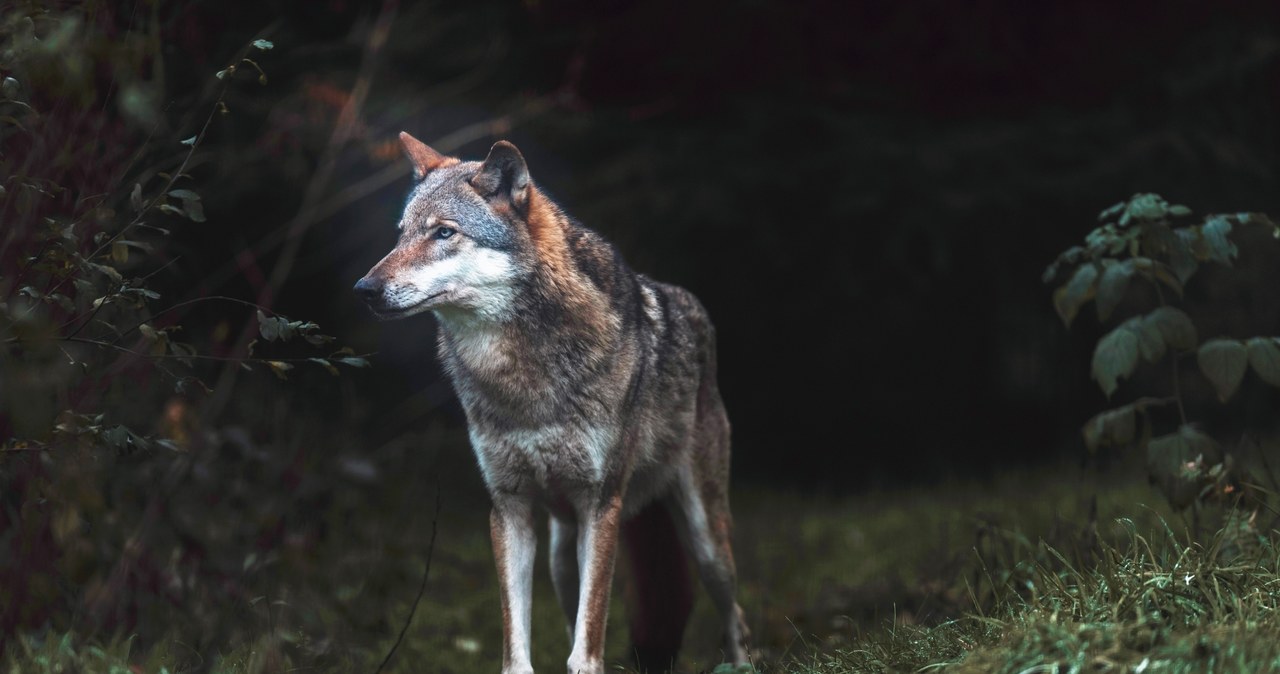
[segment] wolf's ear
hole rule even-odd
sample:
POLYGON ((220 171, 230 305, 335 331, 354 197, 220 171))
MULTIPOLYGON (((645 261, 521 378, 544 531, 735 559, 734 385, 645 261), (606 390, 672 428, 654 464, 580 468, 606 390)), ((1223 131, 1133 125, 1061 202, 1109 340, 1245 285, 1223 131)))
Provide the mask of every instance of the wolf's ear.
POLYGON ((516 146, 504 140, 495 143, 477 173, 470 181, 473 187, 483 196, 490 199, 501 198, 509 199, 516 208, 523 212, 527 207, 529 200, 530 182, 526 162, 516 146))
POLYGON ((406 155, 413 162, 415 179, 420 180, 425 177, 427 173, 438 167, 445 161, 445 157, 408 133, 402 131, 399 136, 402 147, 406 155))

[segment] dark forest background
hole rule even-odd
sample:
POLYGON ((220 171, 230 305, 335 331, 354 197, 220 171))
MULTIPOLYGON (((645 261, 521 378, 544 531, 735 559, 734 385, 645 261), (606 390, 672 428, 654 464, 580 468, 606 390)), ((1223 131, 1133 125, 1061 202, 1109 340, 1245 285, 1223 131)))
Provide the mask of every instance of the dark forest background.
MULTIPOLYGON (((939 623, 971 610, 969 553, 996 539, 996 523, 947 520, 980 497, 946 491, 965 479, 998 486, 998 512, 1014 516, 1035 499, 1055 531, 1084 522, 1097 534, 1098 504, 1063 465, 1106 463, 1116 452, 1086 453, 1080 426, 1100 410, 1145 395, 1168 395, 1168 374, 1139 371, 1109 402, 1089 375, 1094 346, 1106 328, 1090 306, 1065 330, 1041 273, 1098 225, 1098 211, 1147 191, 1201 213, 1280 213, 1280 2, 1250 2, 680 2, 323 0, 75 2, 0 1, 0 657, 19 634, 75 634, 94 644, 137 634, 136 654, 199 672, 235 660, 240 672, 277 671, 299 661, 343 672, 377 662, 405 618, 425 560, 438 556, 427 602, 398 666, 406 670, 443 649, 457 657, 438 671, 470 671, 496 652, 496 611, 481 489, 458 404, 436 360, 433 317, 379 324, 350 289, 391 247, 411 176, 395 137, 405 130, 445 153, 478 159, 504 137, 521 148, 535 181, 576 217, 614 242, 636 270, 693 290, 718 326, 720 386, 733 424, 735 498, 744 602, 764 656, 782 657, 802 630, 841 640, 886 618, 939 623), (1047 496, 1021 484, 1018 471, 1049 473, 1068 496, 1047 496), (316 349, 267 339, 285 329, 334 336, 316 349), (427 542, 438 518, 445 529, 440 549, 427 542), (174 376, 166 369, 195 353, 202 356, 174 376), (97 247, 124 229, 135 242, 97 247)), ((1207 265, 1187 287, 1184 305, 1205 338, 1280 334, 1280 241, 1258 230, 1241 236, 1234 270, 1207 265)), ((1242 431, 1273 432, 1280 395, 1251 374, 1228 406, 1188 366, 1179 398, 1223 445, 1244 445, 1242 431)), ((1134 292, 1116 316, 1150 308, 1134 292)), ((545 595, 536 624, 559 620, 545 595)), ((1111 496, 1131 505, 1133 479, 1111 496)), ((559 667, 564 658, 539 646, 534 651, 559 667)))
MULTIPOLYGON (((740 3, 406 3, 395 15, 385 53, 374 66, 359 139, 342 151, 327 190, 341 190, 399 162, 389 142, 403 129, 429 141, 445 138, 459 156, 482 157, 495 138, 509 138, 524 150, 536 180, 573 214, 614 241, 637 270, 693 289, 709 308, 719 328, 722 387, 735 425, 735 472, 743 479, 840 486, 985 471, 1079 452, 1078 425, 1103 401, 1086 375, 1097 324, 1064 331, 1055 316, 1041 269, 1094 226, 1096 212, 1139 191, 1154 191, 1200 212, 1277 210, 1280 7, 1268 2, 1095 5, 1090 3, 740 3)), ((297 213, 336 109, 359 75, 363 34, 378 9, 359 2, 223 4, 191 2, 165 11, 168 66, 174 84, 198 80, 247 39, 268 32, 278 47, 264 60, 272 81, 210 131, 218 152, 195 174, 209 181, 208 223, 178 236, 189 248, 171 271, 175 283, 211 277, 200 292, 254 294, 254 268, 271 270, 273 250, 251 255, 251 265, 227 266, 297 213)), ((345 410, 379 440, 434 420, 463 421, 432 355, 433 319, 377 325, 348 289, 390 247, 407 175, 322 217, 306 234, 296 269, 274 302, 276 309, 315 320, 374 356, 374 368, 357 382, 359 402, 317 390, 314 404, 345 410)))

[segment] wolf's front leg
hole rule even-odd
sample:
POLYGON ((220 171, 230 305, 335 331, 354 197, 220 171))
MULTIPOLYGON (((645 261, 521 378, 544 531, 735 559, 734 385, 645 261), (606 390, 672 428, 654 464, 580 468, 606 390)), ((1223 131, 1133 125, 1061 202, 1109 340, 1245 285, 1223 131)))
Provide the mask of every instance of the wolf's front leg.
POLYGON ((608 610, 622 506, 622 495, 618 494, 601 503, 594 511, 582 513, 579 519, 578 546, 581 579, 573 647, 568 663, 568 674, 602 674, 604 670, 603 655, 608 610))
POLYGON ((491 536, 499 579, 503 622, 503 663, 502 674, 532 674, 530 643, 532 573, 536 548, 536 536, 531 502, 517 497, 495 496, 491 517, 491 536))

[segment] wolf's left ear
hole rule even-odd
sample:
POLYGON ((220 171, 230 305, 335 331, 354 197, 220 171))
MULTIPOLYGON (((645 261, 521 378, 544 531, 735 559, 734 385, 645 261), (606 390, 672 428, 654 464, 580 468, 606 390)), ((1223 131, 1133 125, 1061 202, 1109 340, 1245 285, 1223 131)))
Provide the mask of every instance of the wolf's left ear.
POLYGON ((470 181, 480 194, 490 199, 499 198, 509 199, 516 208, 523 212, 527 207, 529 200, 530 182, 526 162, 516 146, 504 140, 495 143, 477 173, 470 181))
POLYGON ((402 131, 399 136, 402 147, 406 155, 413 163, 415 180, 422 180, 427 173, 443 164, 447 158, 406 132, 402 131))

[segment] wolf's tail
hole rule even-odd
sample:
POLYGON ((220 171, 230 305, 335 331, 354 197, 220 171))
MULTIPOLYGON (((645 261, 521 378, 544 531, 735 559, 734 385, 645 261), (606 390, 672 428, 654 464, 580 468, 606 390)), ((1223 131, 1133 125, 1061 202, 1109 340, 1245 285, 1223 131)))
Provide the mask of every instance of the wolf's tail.
POLYGON ((688 560, 683 549, 670 512, 662 503, 654 502, 623 524, 623 535, 633 582, 627 585, 627 602, 631 638, 636 667, 641 672, 659 673, 672 670, 692 607, 693 598, 688 560))

